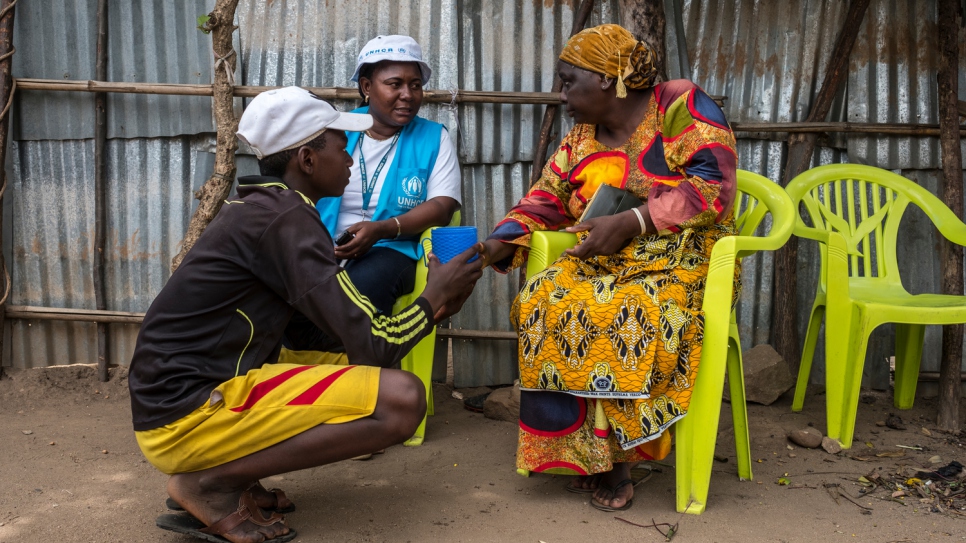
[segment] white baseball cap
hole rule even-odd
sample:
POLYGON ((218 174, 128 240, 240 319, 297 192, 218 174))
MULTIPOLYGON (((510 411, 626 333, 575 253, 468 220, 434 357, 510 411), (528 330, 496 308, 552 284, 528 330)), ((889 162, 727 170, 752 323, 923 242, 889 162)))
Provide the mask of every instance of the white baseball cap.
POLYGON ((238 138, 249 145, 258 159, 308 143, 329 128, 357 132, 369 129, 374 122, 369 114, 339 113, 332 105, 306 90, 295 86, 264 91, 253 98, 243 113, 239 122, 238 138))
POLYGON ((428 64, 423 60, 420 46, 413 38, 403 35, 390 35, 386 36, 378 36, 367 43, 358 55, 356 69, 351 81, 358 82, 361 68, 364 64, 373 64, 384 60, 404 62, 416 62, 420 67, 423 85, 428 81, 432 73, 428 64))

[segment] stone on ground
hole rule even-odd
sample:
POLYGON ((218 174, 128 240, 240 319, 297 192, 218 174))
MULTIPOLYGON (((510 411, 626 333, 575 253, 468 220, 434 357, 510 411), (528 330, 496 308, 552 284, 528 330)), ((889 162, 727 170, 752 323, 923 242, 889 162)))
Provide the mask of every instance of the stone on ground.
POLYGON ((520 403, 520 390, 518 384, 511 387, 500 388, 493 391, 486 399, 484 403, 484 416, 488 418, 516 423, 519 421, 520 403))
MULTIPOLYGON (((785 360, 770 345, 762 344, 744 352, 742 356, 744 373, 746 400, 764 405, 770 405, 794 386, 795 380, 785 360)), ((730 390, 727 385, 724 390, 724 399, 730 401, 730 390)))
POLYGON ((842 451, 841 444, 836 440, 831 438, 827 437, 823 437, 821 444, 822 448, 829 454, 837 454, 842 451))
POLYGON ((815 428, 807 427, 802 429, 793 431, 788 434, 788 439, 799 446, 812 449, 817 448, 822 445, 824 435, 815 428))

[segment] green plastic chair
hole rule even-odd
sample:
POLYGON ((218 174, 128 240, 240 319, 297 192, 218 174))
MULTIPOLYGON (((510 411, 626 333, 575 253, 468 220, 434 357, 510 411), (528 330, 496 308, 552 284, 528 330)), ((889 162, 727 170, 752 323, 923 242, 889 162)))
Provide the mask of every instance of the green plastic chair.
MULTIPOLYGON (((432 386, 432 374, 436 337, 436 331, 435 326, 432 332, 417 344, 401 361, 401 369, 415 374, 423 383, 426 390, 427 400, 427 412, 413 436, 403 444, 406 446, 418 446, 423 443, 425 435, 426 418, 434 413, 432 386)), ((410 293, 397 298, 393 308, 393 314, 397 313, 414 302, 422 293, 426 285, 428 269, 425 259, 421 258, 417 263, 414 290, 410 293)), ((456 210, 448 226, 459 226, 461 219, 461 212, 456 210)), ((420 237, 420 241, 429 238, 434 227, 426 230, 420 237)), ((430 244, 427 240, 425 247, 430 244)))
POLYGON ((794 232, 797 236, 819 241, 821 269, 804 345, 792 409, 799 412, 802 408, 821 321, 825 316, 827 435, 839 441, 844 448, 851 448, 868 338, 874 329, 883 323, 896 323, 896 342, 894 406, 900 410, 913 407, 926 325, 966 323, 966 297, 931 294, 912 295, 903 288, 896 260, 896 241, 902 215, 910 202, 922 209, 946 239, 966 246, 966 225, 935 196, 915 183, 888 171, 864 165, 834 164, 808 170, 791 181, 786 190, 797 208, 802 204, 813 226, 808 226, 798 215, 794 232))
MULTIPOLYGON (((752 480, 752 470, 740 342, 735 314, 731 310, 734 271, 737 260, 758 251, 778 249, 789 239, 794 225, 792 202, 780 187, 765 177, 739 169, 737 176, 739 196, 736 203, 736 223, 739 235, 723 238, 716 243, 712 252, 703 305, 705 314, 704 335, 700 368, 694 386, 688 415, 675 425, 676 460, 676 507, 679 512, 701 514, 706 507, 726 371, 729 380, 739 479, 752 480), (768 212, 772 213, 772 225, 768 236, 755 237, 754 233, 768 212)), ((564 232, 536 232, 532 235, 527 271, 528 277, 548 267, 568 248, 575 244, 577 236, 564 232)), ((526 470, 517 470, 524 475, 530 475, 526 470)))

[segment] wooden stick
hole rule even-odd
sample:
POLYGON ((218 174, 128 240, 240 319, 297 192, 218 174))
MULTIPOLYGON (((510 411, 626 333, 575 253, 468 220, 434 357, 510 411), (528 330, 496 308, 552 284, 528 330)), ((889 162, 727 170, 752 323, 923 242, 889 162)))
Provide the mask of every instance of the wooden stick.
MULTIPOLYGON (((531 167, 531 185, 539 179, 549 145, 550 135, 560 102, 559 95, 562 85, 560 78, 555 74, 550 94, 553 98, 554 102, 548 102, 541 125, 540 136, 531 167)), ((571 30, 571 36, 581 32, 594 5, 594 0, 583 0, 574 19, 571 30)))
POLYGON ((6 318, 13 319, 70 321, 89 322, 141 324, 145 313, 139 313, 61 308, 53 308, 30 306, 6 306, 6 318))
MULTIPOLYGON (((15 50, 13 44, 14 18, 15 13, 14 6, 17 0, 1 0, 0 5, 0 50, 0 96, 0 152, 0 165, 5 164, 10 114, 10 107, 15 89, 14 81, 11 76, 12 56, 15 50)), ((3 307, 9 296, 12 286, 3 255, 3 238, 2 234, 3 214, 3 195, 7 186, 6 170, 0 166, 0 375, 2 375, 4 344, 4 322, 3 307)))
POLYGON ((191 219, 179 252, 172 260, 171 268, 173 272, 218 212, 229 194, 236 172, 235 155, 238 145, 236 134, 239 122, 234 113, 233 87, 234 83, 233 77, 238 57, 233 47, 234 15, 239 0, 218 0, 204 27, 212 33, 213 50, 216 60, 214 66, 213 107, 216 124, 216 153, 214 171, 196 195, 200 203, 191 219))
MULTIPOLYGON (((101 92, 135 94, 181 95, 192 96, 213 96, 212 85, 127 82, 113 82, 86 80, 53 80, 20 78, 17 85, 23 90, 71 92, 101 92)), ((559 94, 551 92, 511 92, 459 90, 455 93, 443 90, 425 90, 423 102, 434 103, 486 103, 511 104, 560 104, 559 94)), ((332 100, 359 100, 357 88, 341 87, 304 87, 323 99, 332 100)), ((236 86, 231 89, 234 97, 253 97, 262 92, 278 88, 278 86, 236 86)))
MULTIPOLYGON (((550 94, 554 101, 547 104, 542 121, 538 143, 531 165, 531 172, 530 185, 534 184, 540 178, 550 142, 551 134, 560 103, 559 94, 562 88, 562 81, 555 73, 550 94)), ((594 5, 594 0, 583 0, 580 5, 578 11, 575 15, 570 34, 571 37, 583 29, 594 5)), ((525 270, 521 268, 518 274, 518 287, 522 288, 526 281, 525 270)), ((530 186, 524 186, 524 194, 530 186)))
POLYGON ((480 330, 458 329, 441 328, 437 330, 437 337, 460 339, 479 339, 502 340, 510 340, 515 341, 519 338, 516 332, 508 331, 486 331, 480 330))
MULTIPOLYGON (((958 106, 959 22, 961 18, 959 0, 938 0, 938 44, 940 59, 937 77, 938 86, 939 117, 941 129, 940 139, 943 175, 942 190, 942 200, 958 218, 963 218, 964 202, 960 128, 958 106)), ((959 410, 961 391, 959 379, 963 345, 963 324, 943 326, 939 389, 939 402, 937 423, 941 430, 956 432, 960 430, 959 410)), ((963 247, 941 238, 942 293, 963 296, 964 290, 963 247)))
MULTIPOLYGON (((48 320, 78 322, 141 324, 146 313, 82 309, 41 307, 37 306, 6 306, 5 317, 9 319, 36 320, 48 320)), ((438 337, 458 339, 498 340, 517 340, 517 333, 508 331, 457 329, 439 328, 437 332, 438 337)))
MULTIPOLYGON (((778 132, 801 133, 826 133, 830 132, 843 133, 854 133, 883 134, 914 137, 933 137, 941 135, 939 124, 866 123, 838 122, 807 122, 763 123, 731 123, 733 131, 747 133, 764 132, 771 133, 778 132)), ((960 129, 961 133, 966 134, 966 129, 960 129)))
MULTIPOLYGON (((797 239, 793 236, 777 253, 774 259, 774 275, 771 342, 782 357, 794 367, 798 366, 800 356, 797 321, 797 239)), ((870 0, 852 0, 845 20, 839 33, 821 89, 809 113, 807 121, 812 122, 825 121, 836 93, 848 75, 848 60, 870 0)), ((816 133, 794 133, 789 138, 789 151, 782 186, 786 186, 795 177, 806 170, 811 162, 817 137, 816 133)))
MULTIPOLYGON (((95 231, 93 265, 93 281, 96 309, 106 311, 106 279, 105 275, 107 224, 106 194, 107 190, 106 174, 107 114, 107 93, 99 92, 94 94, 95 125, 94 136, 94 191, 95 231)), ((100 80, 107 80, 108 50, 108 0, 97 0, 97 29, 95 75, 100 80)), ((109 340, 107 323, 97 323, 96 335, 97 347, 97 376, 102 383, 108 381, 109 340)))
MULTIPOLYGON (((766 123, 731 123, 734 132, 757 133, 861 133, 927 137, 940 135, 939 124, 867 123, 838 122, 805 122, 766 123)), ((18 90, 68 92, 75 92, 199 96, 213 96, 211 85, 67 80, 52 80, 19 78, 17 82, 18 90)), ((456 96, 455 103, 480 103, 532 105, 559 104, 559 93, 549 92, 511 92, 458 90, 456 96)), ((358 92, 356 88, 334 87, 304 87, 320 97, 329 100, 358 100, 358 92)), ((453 92, 427 89, 424 93, 424 103, 453 103, 453 92)), ((236 86, 232 88, 234 97, 253 97, 264 91, 279 88, 275 86, 236 86)), ((713 96, 716 102, 723 103, 725 96, 713 96)), ((962 129, 961 133, 966 136, 966 129, 962 129)))
MULTIPOLYGON (((932 382, 940 380, 940 372, 932 372, 924 371, 919 373, 918 382, 932 382)), ((960 381, 966 382, 966 372, 960 372, 960 381)))

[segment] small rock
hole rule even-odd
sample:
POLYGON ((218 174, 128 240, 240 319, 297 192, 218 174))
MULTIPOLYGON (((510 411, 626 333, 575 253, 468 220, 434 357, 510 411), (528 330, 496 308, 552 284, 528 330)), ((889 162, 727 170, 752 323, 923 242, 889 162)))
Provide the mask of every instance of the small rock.
POLYGON ((874 424, 879 427, 884 427, 886 426, 886 422, 884 421, 878 421, 874 424))
MULTIPOLYGON (((742 358, 744 374, 746 401, 767 405, 776 401, 781 395, 793 387, 795 383, 795 378, 791 372, 787 362, 769 344, 762 344, 743 352, 742 358)), ((725 387, 724 398, 730 402, 730 387, 725 387)))
POLYGON ((108 454, 108 450, 102 450, 102 454, 108 454))
POLYGON ((926 428, 925 427, 921 428, 922 435, 930 436, 932 435, 930 431, 926 428))
POLYGON ((842 447, 838 441, 826 436, 822 438, 821 446, 826 452, 830 454, 837 454, 842 451, 842 447))
POLYGON ((30 430, 22 430, 22 433, 25 435, 31 435, 33 432, 30 430))
POLYGON ((937 455, 930 457, 929 462, 932 464, 939 464, 943 463, 943 459, 938 455, 937 455))
POLYGON ((484 416, 491 419, 500 420, 517 423, 519 422, 520 400, 520 392, 518 384, 511 387, 500 388, 492 392, 486 399, 484 403, 484 416))
POLYGON ((888 427, 895 430, 905 430, 906 428, 903 423, 902 419, 898 416, 890 414, 888 418, 886 419, 885 424, 888 427))
POLYGON ((803 429, 793 431, 788 434, 788 439, 799 446, 812 449, 817 448, 822 445, 823 435, 817 429, 811 428, 805 428, 803 429))
POLYGON ((797 456, 796 454, 792 453, 788 453, 788 457, 791 458, 796 458, 797 456))
POLYGON ((862 394, 860 397, 860 401, 865 404, 874 404, 876 400, 876 396, 874 394, 866 393, 867 394, 862 394))

